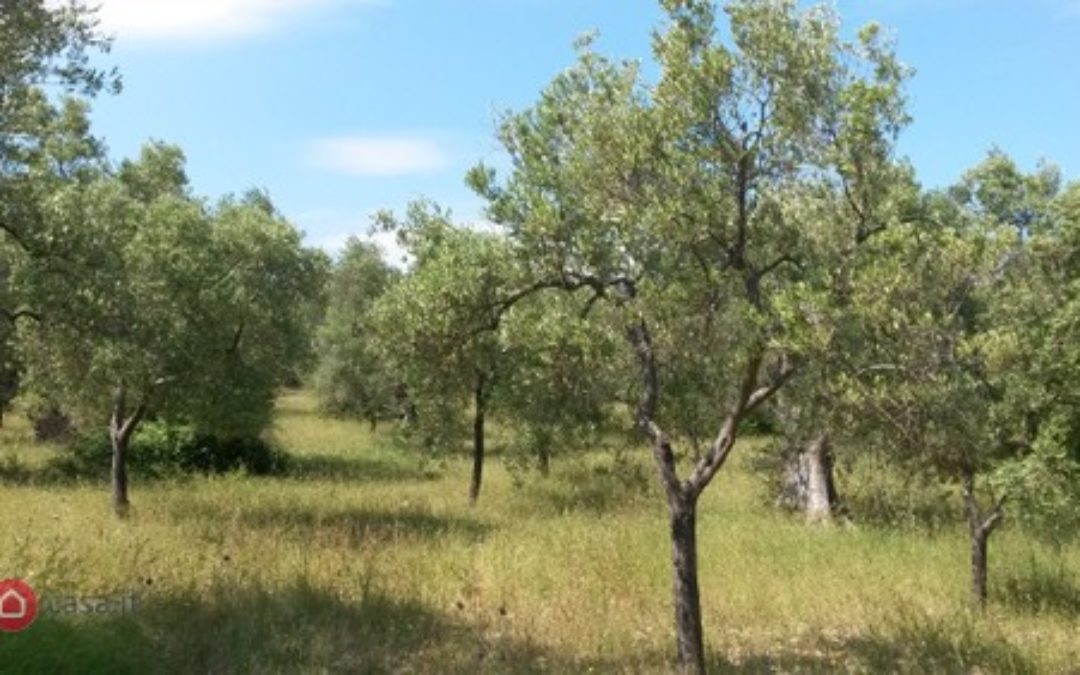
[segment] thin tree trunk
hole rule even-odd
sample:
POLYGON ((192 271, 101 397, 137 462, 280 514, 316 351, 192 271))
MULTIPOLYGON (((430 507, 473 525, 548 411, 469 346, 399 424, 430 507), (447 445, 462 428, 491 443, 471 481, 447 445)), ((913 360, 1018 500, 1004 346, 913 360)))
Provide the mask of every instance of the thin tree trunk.
POLYGON ((1003 500, 998 500, 989 513, 982 513, 975 492, 975 471, 970 468, 965 468, 962 483, 962 488, 968 519, 970 538, 971 599, 974 606, 980 610, 985 610, 988 597, 988 539, 1003 519, 1003 500))
POLYGON ((705 660, 701 608, 697 569, 696 532, 696 499, 687 497, 670 500, 670 517, 673 564, 673 589, 674 593, 678 659, 681 666, 686 672, 705 673, 705 660))
POLYGON ((550 467, 551 453, 548 445, 544 444, 539 448, 538 457, 539 470, 542 476, 547 477, 550 473, 550 467))
POLYGON ((987 603, 988 589, 988 533, 978 528, 972 533, 971 542, 971 567, 972 581, 971 590, 973 603, 980 609, 984 609, 987 603))
POLYGON ((627 335, 636 352, 641 366, 642 388, 636 418, 638 427, 652 443, 654 456, 669 504, 673 563, 673 581, 678 659, 683 671, 699 674, 705 673, 705 655, 697 569, 696 532, 696 509, 697 499, 729 457, 737 437, 738 426, 745 415, 773 395, 795 371, 787 356, 782 357, 779 372, 768 385, 758 385, 758 376, 765 351, 755 354, 745 364, 738 397, 731 412, 724 420, 717 436, 685 481, 679 481, 674 453, 669 438, 654 420, 660 397, 660 380, 648 324, 642 320, 629 328, 627 335))
POLYGON ((477 503, 481 487, 485 449, 485 428, 486 404, 485 377, 480 373, 474 392, 473 451, 473 467, 469 493, 469 504, 477 503))
POLYGON ((128 494, 127 456, 131 438, 146 411, 145 405, 141 402, 129 416, 127 412, 126 387, 122 382, 118 387, 114 396, 113 410, 109 428, 112 451, 111 481, 112 485, 112 502, 114 510, 119 517, 125 517, 128 513, 130 506, 128 494))
POLYGON ((128 441, 119 434, 112 433, 112 465, 111 470, 112 492, 112 502, 114 510, 118 516, 122 517, 126 516, 130 506, 128 495, 127 455, 128 441))

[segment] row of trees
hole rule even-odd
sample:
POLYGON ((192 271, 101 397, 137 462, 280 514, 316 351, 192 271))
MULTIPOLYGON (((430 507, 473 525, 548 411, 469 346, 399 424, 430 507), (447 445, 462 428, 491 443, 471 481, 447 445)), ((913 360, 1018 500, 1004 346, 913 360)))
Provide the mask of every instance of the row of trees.
POLYGON ((178 148, 150 143, 138 158, 113 165, 90 130, 88 98, 120 86, 116 75, 91 67, 90 54, 108 48, 83 5, 12 0, 0 21, 0 307, 6 321, 0 333, 0 394, 33 396, 67 412, 85 429, 108 426, 113 452, 113 503, 120 514, 128 508, 126 460, 132 437, 149 417, 179 422, 224 435, 256 435, 268 422, 276 386, 303 364, 318 322, 316 384, 328 409, 372 421, 400 416, 416 442, 432 449, 472 441, 471 501, 481 493, 487 420, 495 414, 511 429, 523 454, 544 470, 554 453, 592 444, 605 429, 633 427, 651 449, 669 512, 678 655, 686 668, 705 670, 696 547, 697 500, 727 463, 748 418, 766 408, 782 423, 786 478, 797 504, 816 520, 831 518, 837 488, 830 473, 834 457, 874 450, 906 470, 955 485, 970 531, 973 599, 986 602, 988 540, 1008 513, 1063 534, 1076 532, 1080 483, 1080 404, 1074 392, 1080 361, 1080 190, 1046 166, 1028 175, 996 150, 949 190, 924 190, 894 149, 908 122, 903 87, 909 75, 880 29, 872 24, 847 41, 832 10, 784 0, 731 0, 721 10, 710 0, 660 0, 668 18, 653 40, 658 77, 646 78, 637 63, 608 60, 582 39, 576 64, 553 80, 532 107, 505 115, 498 134, 511 162, 506 176, 479 165, 467 179, 487 201, 492 230, 461 227, 431 203, 413 204, 401 219, 384 213, 377 225, 396 234, 412 260, 404 273, 387 266, 372 247, 353 240, 326 281, 327 265, 259 192, 211 203, 192 194, 178 148))
POLYGON ((87 97, 120 86, 116 75, 90 67, 90 52, 109 47, 96 31, 93 15, 80 2, 55 6, 31 0, 4 4, 0 66, 0 227, 5 235, 0 247, 0 280, 7 328, 3 331, 5 376, 9 389, 64 411, 84 432, 107 425, 112 447, 113 504, 119 514, 128 510, 127 452, 140 423, 149 418, 194 425, 201 431, 229 437, 256 436, 268 424, 276 388, 307 356, 327 262, 324 255, 302 248, 300 233, 279 215, 266 195, 257 191, 211 204, 191 194, 180 149, 159 143, 148 144, 138 158, 115 165, 107 160, 103 144, 91 134, 87 97))
POLYGON ((973 599, 986 603, 987 542, 1008 511, 1023 519, 1038 516, 1060 533, 1075 532, 1080 475, 1080 404, 1073 389, 1080 371, 1080 185, 1062 187, 1059 173, 1047 165, 1028 175, 997 150, 949 190, 924 190, 894 145, 908 123, 903 87, 910 74, 879 27, 870 24, 848 42, 827 7, 799 8, 793 0, 731 0, 720 11, 711 0, 660 0, 668 18, 653 40, 659 77, 647 80, 636 63, 606 60, 582 40, 576 65, 556 77, 531 108, 504 116, 498 135, 512 162, 507 176, 478 165, 467 180, 487 201, 494 232, 455 226, 436 207, 415 204, 401 221, 384 215, 379 224, 398 233, 413 262, 403 275, 380 266, 373 252, 354 242, 334 273, 320 380, 325 399, 373 418, 395 410, 420 428, 425 445, 461 442, 461 411, 472 410, 475 468, 470 497, 480 490, 485 416, 494 412, 553 447, 567 447, 577 429, 594 429, 625 412, 651 449, 669 510, 678 655, 683 666, 699 672, 705 668, 696 555, 696 504, 731 455, 746 418, 767 406, 782 423, 788 485, 811 519, 829 519, 836 499, 831 465, 836 454, 881 451, 906 471, 936 477, 956 487, 970 526, 973 599))

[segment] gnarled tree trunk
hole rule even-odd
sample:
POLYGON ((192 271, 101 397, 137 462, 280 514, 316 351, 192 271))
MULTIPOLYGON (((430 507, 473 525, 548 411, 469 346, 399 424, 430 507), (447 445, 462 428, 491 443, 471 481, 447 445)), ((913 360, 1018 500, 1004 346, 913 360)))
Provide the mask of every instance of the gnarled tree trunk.
POLYGON ((679 661, 683 668, 696 673, 705 673, 705 661, 702 620, 698 582, 696 540, 696 497, 685 496, 675 499, 670 506, 670 520, 673 562, 673 584, 677 639, 677 649, 679 661))
POLYGON ((827 432, 822 432, 812 438, 810 442, 787 460, 784 469, 784 484, 778 501, 780 506, 804 513, 810 522, 831 522, 838 498, 835 486, 830 438, 827 432))

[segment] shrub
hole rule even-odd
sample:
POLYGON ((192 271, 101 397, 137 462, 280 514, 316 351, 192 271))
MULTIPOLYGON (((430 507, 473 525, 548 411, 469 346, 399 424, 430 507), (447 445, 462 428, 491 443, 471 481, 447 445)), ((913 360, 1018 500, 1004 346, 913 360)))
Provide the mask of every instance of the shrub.
MULTIPOLYGON (((198 432, 191 426, 152 421, 144 424, 133 439, 128 460, 129 470, 133 473, 159 477, 169 475, 191 473, 222 473, 239 470, 258 475, 279 473, 284 469, 285 455, 262 439, 255 437, 223 437, 198 432)), ((81 438, 70 446, 70 460, 76 472, 95 474, 106 470, 110 465, 112 449, 108 437, 102 433, 81 438)))
POLYGON ((961 501, 953 489, 929 476, 906 469, 873 452, 865 452, 860 454, 847 453, 848 461, 842 461, 837 468, 837 484, 847 512, 854 521, 873 525, 911 527, 919 529, 936 530, 954 523, 963 522, 963 515, 960 508, 961 501))
POLYGON ((60 441, 69 439, 76 433, 71 418, 56 406, 50 406, 37 410, 33 410, 29 412, 35 439, 39 441, 60 441))

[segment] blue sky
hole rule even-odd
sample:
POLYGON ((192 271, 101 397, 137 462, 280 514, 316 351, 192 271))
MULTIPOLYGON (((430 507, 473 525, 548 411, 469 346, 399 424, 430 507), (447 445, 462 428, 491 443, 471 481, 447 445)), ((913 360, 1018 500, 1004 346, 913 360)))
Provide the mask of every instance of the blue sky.
MULTIPOLYGON (((107 61, 122 70, 125 92, 96 102, 93 123, 116 159, 134 155, 147 138, 179 144, 187 153, 189 175, 197 192, 209 196, 265 187, 283 212, 307 232, 309 243, 335 250, 349 234, 365 234, 371 213, 381 208, 402 209, 411 198, 427 196, 452 209, 463 221, 480 218, 482 205, 463 185, 463 172, 481 158, 496 164, 501 156, 493 134, 498 111, 527 106, 554 74, 573 63, 573 38, 591 29, 600 30, 599 50, 618 57, 649 58, 650 32, 661 16, 655 0, 100 0, 103 26, 118 38, 107 61)), ((837 3, 846 31, 874 18, 896 33, 901 59, 918 70, 909 88, 914 123, 902 138, 899 151, 911 159, 925 185, 948 185, 996 144, 1029 168, 1041 157, 1059 163, 1068 179, 1080 174, 1080 0, 843 0, 837 3)))

